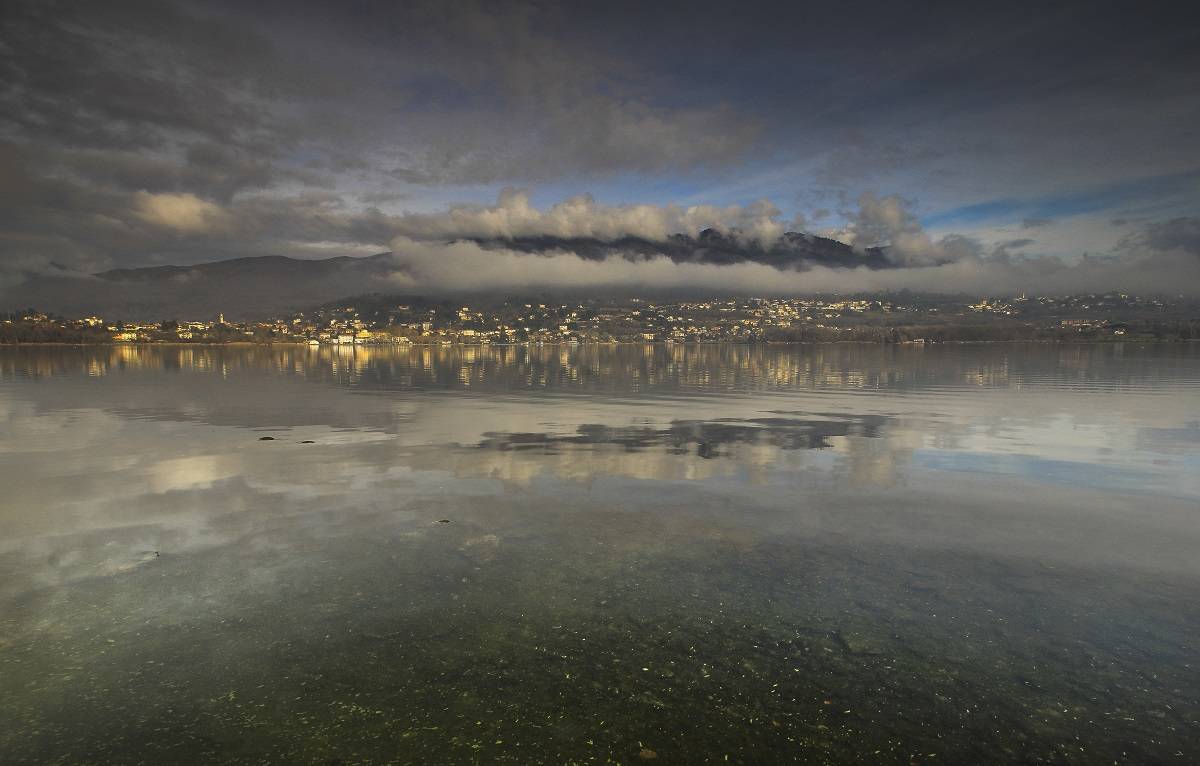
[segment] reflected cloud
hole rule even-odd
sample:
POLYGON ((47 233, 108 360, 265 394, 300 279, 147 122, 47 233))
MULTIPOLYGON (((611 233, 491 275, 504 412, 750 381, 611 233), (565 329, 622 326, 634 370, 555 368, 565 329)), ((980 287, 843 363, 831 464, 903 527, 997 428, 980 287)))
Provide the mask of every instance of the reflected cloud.
POLYGON ((1200 421, 1189 423, 1177 428, 1152 427, 1139 429, 1137 442, 1140 448, 1166 453, 1193 452, 1200 451, 1200 421))
POLYGON ((314 347, 303 345, 220 346, 123 345, 70 348, 16 347, 0 352, 0 381, 67 377, 100 379, 144 373, 190 373, 239 382, 268 376, 369 390, 426 391, 449 390, 674 393, 792 390, 917 391, 934 389, 1051 388, 1073 383, 1109 390, 1132 390, 1174 378, 1191 356, 1186 345, 1170 344, 1153 349, 1116 344, 1053 346, 996 344, 973 346, 950 344, 925 347, 840 344, 810 346, 711 344, 639 345, 492 346, 314 347))
POLYGON ((482 449, 555 451, 565 447, 616 446, 628 451, 664 448, 672 454, 693 453, 704 459, 721 458, 727 445, 737 444, 768 445, 782 450, 825 449, 831 446, 830 437, 850 435, 876 437, 887 418, 880 416, 846 416, 837 420, 807 420, 780 418, 723 419, 714 421, 673 421, 666 429, 643 426, 614 427, 598 424, 582 424, 574 435, 557 435, 546 433, 485 433, 478 447, 482 449))
POLYGON ((200 455, 164 460, 154 463, 147 472, 146 486, 151 492, 160 493, 176 490, 211 487, 215 482, 238 475, 239 467, 232 461, 217 455, 200 455))
POLYGON ((960 504, 986 482, 1002 482, 996 494, 1041 503, 1052 487, 1077 492, 1054 500, 1069 510, 1086 491, 1093 505, 1116 491, 1129 503, 1200 498, 1194 397, 1196 349, 1182 346, 1144 349, 971 347, 931 349, 622 346, 599 348, 429 348, 338 351, 278 347, 208 348, 1 349, 0 358, 0 568, 5 594, 155 565, 144 551, 167 550, 174 555, 251 540, 260 547, 296 545, 295 538, 332 539, 361 523, 422 536, 428 519, 444 517, 443 502, 490 507, 500 498, 538 508, 596 494, 601 506, 672 502, 688 493, 729 499, 720 521, 746 540, 769 532, 735 516, 743 504, 769 508, 793 525, 811 523, 852 495, 870 498, 865 507, 913 506, 920 492, 944 492, 960 504))

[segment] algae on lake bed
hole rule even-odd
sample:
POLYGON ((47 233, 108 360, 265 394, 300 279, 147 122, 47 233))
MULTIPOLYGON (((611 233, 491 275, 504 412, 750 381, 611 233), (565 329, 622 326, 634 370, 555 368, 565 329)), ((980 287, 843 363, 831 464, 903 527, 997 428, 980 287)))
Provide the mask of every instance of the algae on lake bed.
POLYGON ((535 543, 515 513, 458 510, 458 526, 387 531, 387 522, 297 555, 295 548, 263 552, 248 573, 245 560, 222 547, 89 582, 68 595, 32 595, 4 620, 9 629, 38 614, 0 650, 5 676, 0 708, 10 722, 0 743, 10 762, 174 761, 509 762, 629 762, 647 747, 664 761, 923 760, 937 754, 960 760, 1152 760, 1194 747, 1196 613, 1172 608, 1197 596, 1150 577, 1119 590, 1084 569, 1049 570, 1027 561, 878 546, 845 546, 828 539, 733 541, 710 534, 685 546, 660 542, 669 521, 649 522, 639 546, 627 537, 638 523, 626 514, 579 507, 570 514, 541 510, 544 530, 535 543), (488 522, 514 525, 501 535, 479 535, 488 522))

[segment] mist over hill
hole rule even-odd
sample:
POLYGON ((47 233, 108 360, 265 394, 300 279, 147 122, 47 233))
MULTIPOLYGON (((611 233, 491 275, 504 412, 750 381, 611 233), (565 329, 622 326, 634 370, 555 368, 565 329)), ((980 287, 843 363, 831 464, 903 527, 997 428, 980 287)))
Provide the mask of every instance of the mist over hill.
POLYGON ((396 270, 389 253, 360 258, 348 257, 306 260, 277 256, 245 257, 189 266, 167 266, 111 270, 88 276, 42 275, 0 292, 0 305, 10 309, 28 306, 68 316, 96 315, 142 321, 169 318, 210 318, 221 312, 241 319, 260 319, 386 284, 388 275, 396 270))
MULTIPOLYGON (((220 313, 241 319, 260 319, 362 293, 411 290, 410 265, 406 252, 387 252, 364 257, 339 257, 311 260, 280 256, 244 257, 186 266, 173 265, 110 270, 90 275, 64 274, 38 274, 0 291, 0 310, 29 307, 70 316, 97 315, 139 320, 210 317, 220 313)), ((880 247, 859 250, 833 240, 790 231, 771 244, 709 229, 696 236, 674 235, 661 242, 630 236, 610 241, 593 238, 535 237, 462 239, 456 242, 488 251, 556 259, 571 254, 581 262, 620 260, 636 263, 668 258, 671 263, 715 266, 754 263, 793 273, 815 267, 886 269, 893 267, 880 247)), ((420 285, 420 291, 432 295, 479 294, 488 288, 456 289, 431 283, 420 285)), ((661 293, 674 291, 660 285, 642 292, 661 293)), ((560 288, 556 292, 571 294, 573 290, 560 288)), ((695 289, 680 284, 678 291, 695 289)))
POLYGON ((396 236, 389 251, 368 256, 301 259, 277 255, 216 260, 198 264, 114 269, 91 274, 60 270, 0 279, 0 311, 33 308, 67 316, 93 315, 142 321, 178 318, 213 318, 219 313, 240 320, 263 319, 365 293, 420 295, 432 298, 468 296, 474 301, 527 292, 548 292, 565 299, 595 295, 687 298, 718 295, 769 296, 870 293, 904 290, 933 294, 1021 294, 1060 295, 1116 291, 1143 294, 1195 294, 1200 281, 1200 259, 1186 248, 1152 249, 1131 258, 1092 258, 1026 257, 1003 250, 985 253, 958 239, 933 243, 921 235, 915 251, 910 237, 884 247, 858 247, 833 239, 797 232, 759 238, 741 231, 708 228, 695 234, 587 236, 554 234, 486 233, 422 240, 396 236))

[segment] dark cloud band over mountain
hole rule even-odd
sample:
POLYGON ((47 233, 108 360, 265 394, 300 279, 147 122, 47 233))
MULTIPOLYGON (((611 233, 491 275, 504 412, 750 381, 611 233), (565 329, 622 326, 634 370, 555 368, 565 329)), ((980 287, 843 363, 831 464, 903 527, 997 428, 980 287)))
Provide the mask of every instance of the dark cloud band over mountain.
POLYGON ((1162 3, 969 4, 619 3, 596 6, 534 2, 297 2, 13 0, 0 9, 0 297, 4 307, 54 299, 49 283, 71 291, 100 272, 271 255, 310 260, 394 252, 388 279, 409 289, 434 292, 511 285, 700 287, 731 290, 1085 290, 1195 291, 1200 157, 1200 20, 1194 7, 1162 3))

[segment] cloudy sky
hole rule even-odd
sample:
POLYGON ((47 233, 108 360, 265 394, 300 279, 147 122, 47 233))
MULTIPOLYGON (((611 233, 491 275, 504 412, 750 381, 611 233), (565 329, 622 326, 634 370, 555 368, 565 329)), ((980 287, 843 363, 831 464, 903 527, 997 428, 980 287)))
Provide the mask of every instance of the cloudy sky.
POLYGON ((272 254, 308 258, 396 251, 409 287, 640 282, 824 289, 1129 289, 1196 293, 1200 281, 1200 14, 1177 3, 722 3, 308 2, 65 2, 9 0, 0 13, 0 282, 11 286, 33 276, 272 254), (813 268, 783 273, 762 264, 719 266, 614 257, 611 263, 474 246, 462 238, 563 237, 662 239, 711 227, 763 244, 793 229, 832 237, 857 247, 887 246, 894 269, 813 268))

